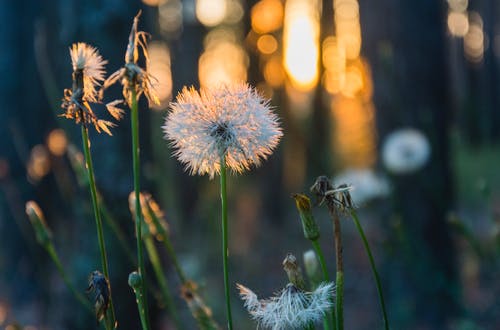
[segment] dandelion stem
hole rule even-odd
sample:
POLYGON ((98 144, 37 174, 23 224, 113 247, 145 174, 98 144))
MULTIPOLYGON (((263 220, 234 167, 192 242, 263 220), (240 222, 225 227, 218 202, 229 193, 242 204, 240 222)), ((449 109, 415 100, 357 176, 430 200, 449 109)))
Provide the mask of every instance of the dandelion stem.
POLYGON ((385 304, 382 290, 381 283, 370 248, 367 240, 363 230, 359 222, 358 216, 355 211, 351 209, 350 214, 361 237, 367 254, 369 259, 373 275, 375 279, 377 290, 382 311, 383 315, 384 325, 384 329, 387 330, 389 329, 389 324, 387 316, 385 304))
POLYGON ((93 309, 88 300, 86 300, 82 294, 76 290, 72 283, 70 282, 58 255, 53 245, 54 244, 50 244, 45 248, 54 263, 59 273, 67 287, 72 292, 75 297, 89 312, 93 314, 93 309))
POLYGON ((138 110, 137 93, 135 88, 130 88, 131 100, 130 108, 131 110, 132 147, 134 184, 135 200, 135 224, 137 244, 137 257, 139 277, 140 281, 142 282, 138 294, 142 296, 141 300, 143 304, 143 308, 139 310, 144 330, 145 329, 150 329, 148 314, 148 309, 146 293, 145 270, 142 248, 143 245, 142 240, 141 225, 143 221, 140 200, 140 161, 139 154, 140 150, 139 141, 139 127, 138 110))
POLYGON ((230 292, 229 287, 228 264, 228 232, 227 202, 226 179, 226 174, 227 170, 226 165, 226 158, 224 153, 221 157, 220 168, 220 178, 221 194, 222 228, 222 249, 223 265, 224 279, 225 293, 226 307, 228 327, 229 330, 232 330, 232 317, 231 313, 230 292))
POLYGON ((187 278, 179 263, 174 249, 169 236, 165 228, 161 225, 160 221, 154 211, 150 208, 148 204, 146 204, 148 213, 152 220, 159 235, 161 235, 163 238, 162 242, 168 254, 179 277, 181 283, 184 284, 187 282, 187 278))
MULTIPOLYGON (((108 268, 108 264, 103 231, 102 226, 101 213, 99 207, 97 192, 94 175, 93 164, 90 151, 90 142, 86 125, 81 125, 82 142, 83 146, 89 185, 94 212, 98 237, 99 246, 100 250, 102 267, 105 277, 110 280, 108 268)), ((110 293, 110 304, 112 327, 115 327, 116 321, 113 301, 110 293)))
MULTIPOLYGON (((311 240, 311 242, 315 251, 317 256, 318 256, 322 271, 323 275, 323 281, 328 282, 330 282, 330 277, 326 266, 326 262, 321 248, 318 240, 311 240)), ((323 323, 324 329, 332 329, 332 319, 333 321, 333 328, 335 328, 336 321, 335 308, 332 308, 331 319, 328 315, 328 314, 324 316, 323 323)))
POLYGON ((145 238, 144 242, 145 242, 146 249, 158 282, 165 302, 167 306, 169 312, 173 318, 177 329, 179 330, 182 329, 182 325, 180 321, 178 313, 171 293, 168 286, 165 273, 163 272, 157 250, 153 240, 151 236, 145 238))
POLYGON ((336 330, 343 330, 343 295, 344 287, 343 264, 343 251, 341 233, 340 220, 338 212, 335 208, 329 206, 329 212, 332 218, 334 225, 335 248, 336 252, 336 330))

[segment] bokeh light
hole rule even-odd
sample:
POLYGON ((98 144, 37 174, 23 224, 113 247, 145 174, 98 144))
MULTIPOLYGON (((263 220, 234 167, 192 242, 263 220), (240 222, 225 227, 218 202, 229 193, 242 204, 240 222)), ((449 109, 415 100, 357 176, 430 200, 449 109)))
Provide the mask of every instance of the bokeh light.
POLYGON ((224 19, 226 15, 226 11, 227 7, 226 4, 226 0, 197 0, 195 9, 197 18, 203 25, 212 27, 217 25, 221 23, 224 19))
POLYGON ((156 41, 150 43, 148 48, 150 60, 148 66, 148 70, 154 78, 154 90, 160 101, 160 105, 153 105, 153 109, 161 109, 166 107, 172 96, 172 80, 171 67, 170 52, 168 46, 163 42, 156 41))
POLYGON ((308 0, 289 0, 286 4, 285 10, 284 31, 283 35, 284 41, 284 67, 290 79, 292 86, 301 91, 308 91, 314 88, 318 80, 319 34, 319 4, 317 0, 312 1, 308 0))
POLYGON ((257 41, 257 47, 260 52, 267 55, 274 53, 278 48, 278 43, 275 37, 271 35, 267 34, 259 37, 257 41))
POLYGON ((182 4, 180 0, 162 0, 158 7, 158 21, 160 28, 161 32, 167 35, 175 35, 180 32, 183 22, 183 16, 182 14, 183 8, 182 4))
POLYGON ((45 146, 41 145, 37 145, 32 148, 30 153, 30 157, 28 161, 27 168, 28 177, 32 180, 36 182, 43 178, 49 172, 51 167, 49 153, 45 146))
POLYGON ((249 64, 249 60, 246 52, 238 41, 238 37, 235 31, 231 29, 218 28, 209 32, 205 38, 204 42, 205 46, 205 50, 199 60, 199 75, 200 85, 204 87, 216 86, 222 84, 246 81, 247 77, 247 69, 249 64))
POLYGON ((272 32, 282 27, 283 21, 283 6, 280 0, 261 0, 254 5, 251 11, 251 21, 252 29, 256 32, 262 34, 272 32))
POLYGON ((65 154, 68 142, 67 139, 66 135, 63 129, 53 129, 49 134, 47 138, 47 146, 49 150, 53 155, 58 156, 62 156, 65 154))
POLYGON ((469 27, 469 22, 467 14, 462 12, 455 12, 451 11, 453 12, 449 12, 447 20, 448 29, 451 35, 458 37, 462 37, 466 35, 468 31, 469 27))
POLYGON ((469 15, 469 28, 467 33, 464 37, 464 50, 465 56, 470 62, 477 63, 481 62, 483 58, 484 52, 484 45, 483 22, 481 16, 475 12, 471 12, 469 15))

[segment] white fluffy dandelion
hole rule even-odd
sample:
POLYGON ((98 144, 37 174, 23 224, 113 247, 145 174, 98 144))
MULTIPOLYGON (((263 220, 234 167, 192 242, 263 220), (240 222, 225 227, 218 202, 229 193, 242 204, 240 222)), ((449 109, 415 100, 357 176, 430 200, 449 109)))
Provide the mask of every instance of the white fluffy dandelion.
POLYGON ((171 140, 171 145, 176 149, 175 155, 191 174, 208 175, 212 178, 220 171, 221 156, 225 156, 226 166, 235 172, 241 172, 248 169, 252 166, 259 166, 262 160, 266 159, 277 145, 282 135, 277 116, 272 111, 268 101, 263 99, 256 91, 248 85, 242 83, 210 89, 203 89, 199 92, 193 88, 184 88, 177 97, 176 102, 170 104, 171 110, 163 127, 167 139, 171 140))
POLYGON ((320 321, 332 306, 332 298, 334 294, 334 283, 323 283, 316 288, 313 292, 306 292, 289 283, 285 288, 269 299, 258 299, 257 295, 249 289, 239 283, 237 286, 247 309, 252 316, 254 320, 258 322, 259 327, 268 328, 274 330, 294 329, 303 328, 320 321))
POLYGON ((83 71, 84 81, 84 99, 89 102, 97 102, 97 91, 96 89, 105 78, 105 69, 104 67, 107 61, 103 59, 96 48, 80 41, 79 43, 73 44, 70 49, 70 53, 73 69, 74 72, 83 71))
POLYGON ((406 174, 415 172, 423 167, 429 160, 431 152, 431 146, 426 136, 421 132, 415 129, 409 128, 397 130, 389 134, 385 139, 382 149, 382 159, 385 166, 389 171, 395 174, 406 174))

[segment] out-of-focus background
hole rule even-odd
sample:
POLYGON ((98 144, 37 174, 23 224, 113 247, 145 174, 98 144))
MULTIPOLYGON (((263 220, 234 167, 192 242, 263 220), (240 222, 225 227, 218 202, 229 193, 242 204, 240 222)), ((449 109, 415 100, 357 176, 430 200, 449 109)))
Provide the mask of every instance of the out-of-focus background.
MULTIPOLYGON (((133 1, 28 0, 0 2, 0 42, 3 46, 0 56, 0 327, 7 329, 92 329, 97 324, 65 287, 52 261, 38 243, 24 211, 25 201, 36 200, 44 212, 62 262, 75 286, 84 294, 88 274, 100 265, 92 208, 87 187, 79 185, 67 151, 71 145, 81 151, 79 126, 59 116, 63 88, 71 87, 71 65, 68 49, 72 43, 83 41, 99 48, 110 74, 121 67, 133 17, 142 9, 139 28, 151 34, 149 71, 156 77, 161 106, 149 110, 144 99, 140 106, 142 185, 161 206, 170 225, 171 239, 187 274, 199 283, 201 293, 218 321, 224 325, 223 289, 219 240, 219 191, 217 180, 187 175, 174 158, 161 130, 169 103, 184 85, 208 87, 235 81, 248 81, 270 100, 280 118, 285 135, 277 150, 261 167, 238 176, 229 176, 230 256, 233 307, 236 329, 255 329, 236 293, 235 282, 244 284, 265 298, 287 283, 280 263, 289 251, 299 258, 311 245, 304 238, 291 193, 307 192, 317 176, 325 174, 339 183, 353 184, 353 196, 378 265, 392 329, 500 329, 499 235, 500 205, 500 3, 495 0, 421 0, 417 1, 369 0, 153 0, 133 1)), ((119 223, 133 251, 135 244, 127 198, 133 188, 129 112, 110 136, 90 132, 97 184, 111 216, 119 223)), ((383 325, 369 264, 351 220, 343 221, 345 273, 345 329, 379 329, 383 325)), ((136 329, 140 327, 133 294, 126 281, 134 266, 109 228, 105 227, 111 270, 111 281, 120 329, 136 329)), ((330 273, 334 271, 332 228, 326 209, 313 209, 322 231, 321 244, 326 252, 330 273)), ((188 309, 179 296, 179 282, 166 255, 160 255, 186 329, 194 328, 188 309)), ((175 329, 161 302, 149 294, 153 329, 175 329)), ((120 86, 108 91, 109 100, 120 95, 120 86)))

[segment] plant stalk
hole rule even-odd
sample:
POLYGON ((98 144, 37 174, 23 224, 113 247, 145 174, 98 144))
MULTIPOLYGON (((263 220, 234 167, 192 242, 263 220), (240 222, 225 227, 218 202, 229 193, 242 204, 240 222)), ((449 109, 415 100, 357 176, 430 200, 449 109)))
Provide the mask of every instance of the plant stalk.
POLYGON ((135 88, 130 88, 131 98, 131 119, 132 141, 133 169, 135 200, 135 224, 136 234, 138 270, 141 282, 140 289, 140 295, 142 295, 143 311, 145 315, 141 315, 141 319, 145 318, 142 323, 144 330, 149 330, 150 328, 148 313, 148 308, 146 292, 145 273, 145 267, 142 248, 143 247, 142 236, 142 230, 141 225, 143 221, 140 200, 140 160, 139 155, 140 151, 139 140, 139 128, 138 109, 137 94, 135 88))
POLYGON ((226 308, 228 327, 229 330, 233 330, 232 323, 231 307, 230 298, 229 278, 228 271, 228 227, 227 204, 227 195, 226 174, 227 170, 226 165, 226 158, 224 153, 221 157, 220 172, 221 199, 222 227, 222 248, 223 266, 224 280, 225 292, 226 308))
POLYGON ((339 215, 337 210, 329 207, 329 212, 334 224, 335 249, 336 253, 336 330, 343 330, 343 293, 344 289, 343 258, 343 252, 340 221, 339 215))
POLYGON ((354 210, 350 210, 350 214, 361 237, 367 254, 369 259, 372 271, 376 284, 379 300, 381 307, 383 316, 384 326, 384 330, 389 330, 389 325, 383 293, 380 279, 377 271, 372 253, 365 235, 363 230, 359 222, 358 216, 354 210))
MULTIPOLYGON (((96 224, 102 267, 104 274, 109 281, 110 279, 108 267, 108 263, 106 250, 103 232, 101 216, 98 199, 93 167, 93 164, 90 151, 90 142, 88 134, 88 130, 85 125, 81 125, 82 142, 83 146, 89 185, 93 207, 96 224)), ((116 324, 115 312, 112 298, 110 293, 110 304, 112 327, 114 328, 116 324)))
MULTIPOLYGON (((323 275, 323 281, 328 282, 330 281, 330 277, 326 266, 326 262, 321 248, 318 240, 311 240, 312 245, 315 252, 319 259, 319 260, 323 275)), ((335 307, 334 309, 333 307, 331 313, 331 318, 326 314, 323 320, 323 325, 324 329, 332 329, 332 319, 333 321, 333 329, 335 329, 336 323, 335 307)))

